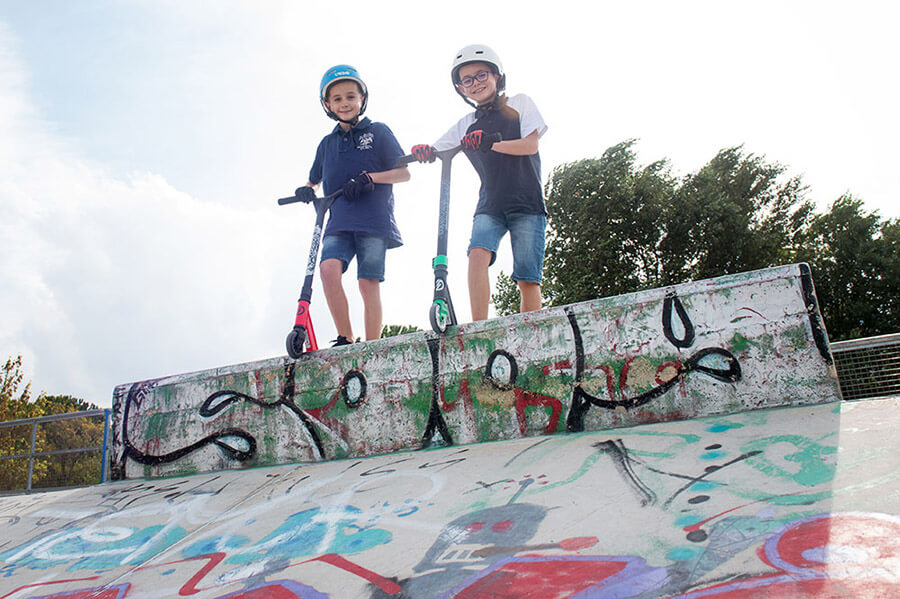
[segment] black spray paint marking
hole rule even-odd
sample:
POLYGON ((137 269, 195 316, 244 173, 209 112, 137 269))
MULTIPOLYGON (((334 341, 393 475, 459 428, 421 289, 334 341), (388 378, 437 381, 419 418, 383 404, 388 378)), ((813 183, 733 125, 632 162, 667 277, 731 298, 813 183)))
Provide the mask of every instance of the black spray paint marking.
MULTIPOLYGON (((724 382, 734 383, 741 379, 742 374, 739 362, 729 351, 719 348, 706 348, 699 350, 679 365, 674 377, 642 394, 630 398, 624 397, 624 393, 620 390, 620 399, 602 399, 586 392, 583 388, 585 355, 581 333, 574 312, 570 307, 566 307, 565 311, 573 331, 576 353, 575 379, 571 406, 566 422, 568 432, 579 432, 584 430, 584 417, 591 405, 612 410, 621 407, 628 409, 639 407, 664 394, 681 381, 692 371, 697 371, 724 382), (705 365, 720 359, 728 365, 724 368, 705 365)), ((685 329, 690 328, 693 341, 693 327, 684 312, 685 329)))
POLYGON ((439 402, 441 391, 441 381, 439 365, 440 359, 441 338, 427 338, 427 343, 431 358, 432 366, 432 395, 427 426, 422 438, 422 449, 429 447, 436 432, 440 434, 445 445, 454 445, 452 437, 441 413, 439 402))
POLYGON ((593 444, 593 447, 610 456, 616 469, 622 478, 627 482, 640 498, 640 502, 642 507, 656 503, 657 497, 655 493, 636 475, 632 468, 632 459, 628 451, 621 439, 620 439, 615 441, 609 440, 593 444))

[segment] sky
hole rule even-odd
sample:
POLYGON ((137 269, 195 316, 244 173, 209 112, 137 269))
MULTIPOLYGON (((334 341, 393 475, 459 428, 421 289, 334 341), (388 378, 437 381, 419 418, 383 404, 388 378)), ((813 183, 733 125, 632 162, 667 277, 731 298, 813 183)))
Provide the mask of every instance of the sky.
MULTIPOLYGON (((502 58, 510 93, 526 93, 535 101, 549 127, 540 145, 545 181, 554 166, 601 155, 607 147, 634 138, 641 165, 667 158, 678 177, 698 170, 724 148, 736 146, 786 167, 788 176, 801 175, 820 211, 848 191, 884 218, 900 218, 896 179, 900 130, 898 77, 900 7, 889 2, 769 1, 497 2, 459 0, 449 3, 369 2, 313 3, 297 0, 0 0, 0 360, 21 355, 33 393, 69 394, 108 408, 116 385, 284 355, 308 254, 314 215, 311 206, 275 204, 306 180, 318 141, 334 127, 318 103, 318 83, 327 67, 346 62, 358 68, 370 90, 367 116, 389 125, 404 148, 435 140, 468 110, 449 82, 449 67, 456 50, 471 43, 489 44, 502 58)), ((385 324, 415 325, 427 330, 438 217, 439 165, 415 165, 410 182, 394 186, 396 217, 406 245, 388 253, 383 296, 385 324)), ((469 321, 465 253, 479 182, 463 156, 453 162, 448 282, 460 321, 469 321)), ((313 291, 312 315, 320 346, 336 335, 318 282, 313 291)), ((363 335, 362 307, 352 265, 345 278, 355 335, 363 335)), ((505 239, 490 276, 512 271, 509 244, 505 239)))

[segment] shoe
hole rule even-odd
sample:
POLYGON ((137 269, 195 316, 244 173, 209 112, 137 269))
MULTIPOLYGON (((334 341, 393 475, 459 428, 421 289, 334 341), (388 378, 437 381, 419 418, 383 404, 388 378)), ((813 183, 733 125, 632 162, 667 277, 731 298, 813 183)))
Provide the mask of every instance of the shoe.
POLYGON ((349 340, 345 337, 339 334, 336 339, 332 341, 332 347, 337 347, 352 344, 353 342, 349 340))

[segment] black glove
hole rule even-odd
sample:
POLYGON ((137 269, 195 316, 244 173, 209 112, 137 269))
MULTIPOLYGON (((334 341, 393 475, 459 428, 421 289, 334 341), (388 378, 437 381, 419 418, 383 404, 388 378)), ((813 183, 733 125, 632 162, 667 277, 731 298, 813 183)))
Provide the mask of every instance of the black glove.
POLYGON ((374 184, 369 174, 364 172, 356 177, 349 180, 342 188, 342 192, 345 198, 350 201, 355 201, 363 193, 372 191, 374 188, 374 184))
POLYGON ((485 136, 483 130, 475 130, 464 136, 461 141, 461 145, 468 150, 479 150, 485 152, 490 151, 495 139, 490 136, 485 136))
POLYGON ((316 195, 314 189, 309 186, 305 185, 296 189, 295 194, 299 201, 304 203, 308 203, 312 202, 316 199, 316 195))
POLYGON ((411 152, 412 156, 420 163, 430 163, 435 161, 436 157, 436 150, 433 146, 426 144, 419 144, 412 147, 411 152))

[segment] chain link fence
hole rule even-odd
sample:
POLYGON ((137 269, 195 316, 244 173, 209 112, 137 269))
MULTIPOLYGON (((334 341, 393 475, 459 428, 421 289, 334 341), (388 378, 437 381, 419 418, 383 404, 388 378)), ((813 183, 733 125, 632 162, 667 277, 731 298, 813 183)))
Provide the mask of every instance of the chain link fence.
POLYGON ((900 395, 900 333, 881 336, 830 343, 834 358, 843 399, 849 400, 900 395))
POLYGON ((0 492, 27 492, 97 484, 106 480, 110 410, 92 410, 4 422, 0 422, 0 492))

